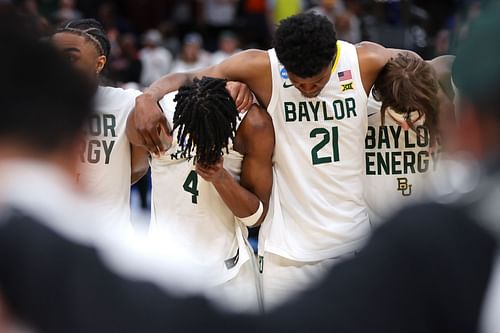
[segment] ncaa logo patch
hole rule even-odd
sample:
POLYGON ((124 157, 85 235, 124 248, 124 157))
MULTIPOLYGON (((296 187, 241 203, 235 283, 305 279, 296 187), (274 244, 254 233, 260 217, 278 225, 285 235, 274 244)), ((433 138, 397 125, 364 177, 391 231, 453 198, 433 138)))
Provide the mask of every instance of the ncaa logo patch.
POLYGON ((288 75, 286 70, 284 67, 280 70, 280 74, 281 78, 286 79, 284 80, 288 79, 288 75))

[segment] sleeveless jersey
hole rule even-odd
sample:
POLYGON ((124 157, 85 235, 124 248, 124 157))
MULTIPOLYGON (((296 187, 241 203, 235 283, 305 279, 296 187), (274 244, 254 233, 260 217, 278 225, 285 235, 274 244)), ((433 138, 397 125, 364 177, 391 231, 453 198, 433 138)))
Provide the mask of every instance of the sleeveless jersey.
POLYGON ((106 222, 105 228, 117 229, 131 231, 130 214, 130 191, 131 179, 130 144, 126 134, 126 124, 128 116, 135 106, 135 98, 142 92, 135 90, 100 86, 96 94, 95 101, 96 114, 92 115, 86 128, 87 137, 80 155, 82 163, 78 180, 88 191, 94 203, 102 216, 102 220, 106 222))
POLYGON ((355 45, 340 41, 337 44, 337 55, 329 81, 316 98, 306 98, 292 85, 284 68, 279 62, 274 49, 268 51, 271 65, 273 90, 268 110, 272 118, 275 131, 274 170, 274 180, 269 212, 261 229, 260 252, 267 251, 297 261, 316 261, 338 256, 357 249, 371 230, 363 197, 363 150, 367 124, 366 102, 367 97, 362 84, 355 45))
POLYGON ((368 103, 368 129, 365 141, 365 198, 368 208, 371 223, 379 224, 397 210, 407 204, 423 197, 425 193, 426 174, 433 169, 435 155, 430 152, 430 134, 427 128, 423 126, 424 119, 417 120, 415 126, 416 131, 410 129, 406 131, 386 111, 384 127, 381 123, 381 103, 377 101, 370 95, 368 103))
MULTIPOLYGON (((235 277, 241 267, 249 258, 245 240, 247 236, 247 229, 237 222, 232 212, 226 205, 213 185, 206 181, 195 172, 193 162, 183 155, 177 141, 177 129, 173 134, 173 141, 171 146, 162 156, 152 156, 151 162, 152 184, 152 211, 150 231, 151 236, 173 242, 185 256, 187 255, 193 268, 201 271, 205 279, 213 281, 214 285, 221 284, 235 277)), ((239 180, 243 155, 232 149, 231 144, 228 154, 224 153, 224 168, 235 178, 239 180)), ((167 95, 161 100, 160 104, 167 118, 170 128, 173 128, 173 116, 175 111, 174 92, 167 95)))

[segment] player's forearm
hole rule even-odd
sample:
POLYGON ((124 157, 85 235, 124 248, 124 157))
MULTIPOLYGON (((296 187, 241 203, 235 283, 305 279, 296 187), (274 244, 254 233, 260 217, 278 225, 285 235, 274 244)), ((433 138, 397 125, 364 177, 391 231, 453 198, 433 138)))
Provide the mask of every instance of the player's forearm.
POLYGON ((141 137, 135 125, 134 115, 135 111, 132 111, 129 115, 127 119, 126 132, 127 137, 130 143, 135 146, 139 146, 143 144, 142 143, 141 137))
POLYGON ((146 174, 149 167, 149 152, 145 149, 138 146, 131 146, 131 184, 133 185, 138 181, 146 174))
MULTIPOLYGON (((193 79, 194 75, 193 73, 173 73, 162 77, 156 81, 149 87, 145 90, 143 95, 147 95, 145 97, 153 98, 156 102, 160 100, 164 96, 169 93, 177 90, 183 85, 189 82, 193 79)), ((137 97, 140 98, 141 96, 137 97)))
POLYGON ((258 210, 260 201, 258 197, 243 187, 234 179, 230 173, 225 170, 224 172, 224 176, 217 180, 212 182, 220 196, 228 207, 236 217, 243 218, 253 215, 258 210))

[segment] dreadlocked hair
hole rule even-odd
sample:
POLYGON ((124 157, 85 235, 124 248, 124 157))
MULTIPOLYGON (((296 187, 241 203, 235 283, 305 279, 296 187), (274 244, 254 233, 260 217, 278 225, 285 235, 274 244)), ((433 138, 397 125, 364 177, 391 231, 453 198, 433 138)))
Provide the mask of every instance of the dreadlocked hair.
POLYGON ((110 43, 105 31, 101 23, 94 19, 75 19, 62 24, 55 32, 67 32, 76 34, 80 35, 84 37, 89 41, 93 43, 97 49, 100 55, 109 56, 110 50, 110 43))
POLYGON ((234 139, 237 127, 238 112, 234 101, 226 89, 226 80, 208 77, 204 77, 200 80, 195 78, 192 83, 182 86, 175 97, 176 107, 174 115, 174 130, 179 128, 177 138, 182 151, 188 158, 192 157, 191 152, 196 151, 193 162, 208 166, 214 164, 222 157, 224 148, 229 153, 228 144, 234 139))

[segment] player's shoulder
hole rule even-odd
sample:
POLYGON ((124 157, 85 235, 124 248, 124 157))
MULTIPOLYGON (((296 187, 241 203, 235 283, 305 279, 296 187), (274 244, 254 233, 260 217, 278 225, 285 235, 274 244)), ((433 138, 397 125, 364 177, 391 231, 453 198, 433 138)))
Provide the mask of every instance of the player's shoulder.
POLYGON ((355 45, 357 54, 359 59, 360 63, 376 63, 380 62, 385 64, 386 58, 387 60, 388 49, 377 43, 367 41, 363 41, 355 45))
POLYGON ((248 154, 252 152, 258 152, 261 154, 272 153, 274 146, 274 127, 270 116, 266 110, 257 104, 253 104, 244 116, 238 128, 236 141, 240 141, 240 153, 244 154, 248 154))
POLYGON ((240 127, 244 126, 245 130, 249 130, 253 133, 264 133, 268 132, 273 131, 273 125, 272 120, 268 112, 264 108, 257 104, 253 104, 249 109, 245 115, 240 127))
POLYGON ((125 89, 116 87, 106 86, 99 86, 98 91, 98 98, 107 103, 112 103, 110 102, 119 103, 130 103, 132 100, 135 104, 135 98, 143 93, 139 90, 135 89, 125 89))
POLYGON ((239 71, 244 71, 246 70, 251 71, 254 73, 259 73, 259 70, 263 70, 270 66, 270 62, 269 53, 264 50, 252 49, 248 49, 239 52, 231 56, 216 66, 238 66, 239 71))

